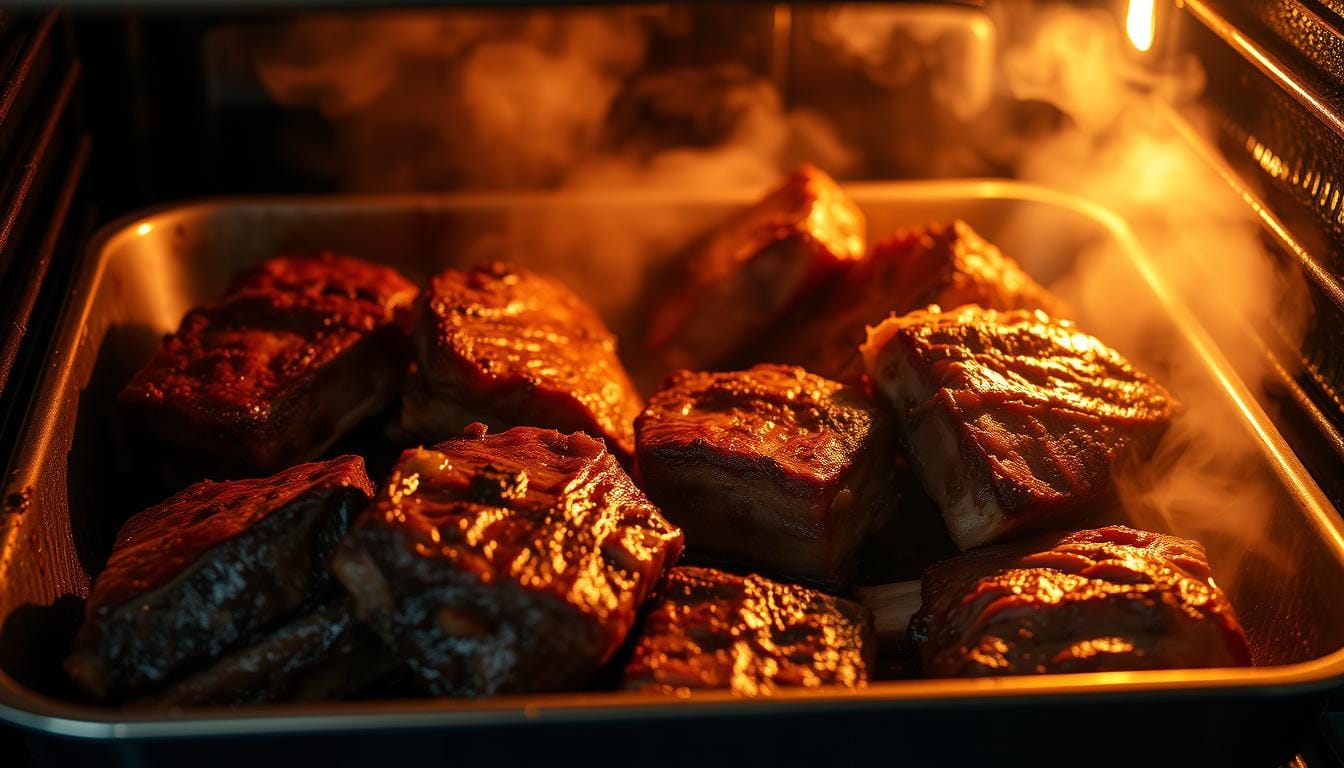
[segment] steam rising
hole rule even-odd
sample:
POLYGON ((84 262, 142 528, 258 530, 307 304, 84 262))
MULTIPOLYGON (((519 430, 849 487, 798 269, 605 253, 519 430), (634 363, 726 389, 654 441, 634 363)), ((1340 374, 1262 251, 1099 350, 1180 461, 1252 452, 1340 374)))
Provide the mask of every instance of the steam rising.
MULTIPOLYGON (((336 13, 306 15, 250 45, 256 75, 272 99, 286 106, 319 109, 336 132, 335 156, 321 154, 305 143, 292 147, 309 165, 335 175, 343 188, 358 190, 548 189, 558 187, 603 190, 666 188, 717 192, 727 188, 763 188, 804 160, 841 175, 856 161, 823 117, 807 110, 789 110, 772 82, 737 66, 642 70, 653 33, 677 34, 682 21, 673 8, 552 9, 544 13, 497 11, 410 12, 372 15, 336 13), (682 129, 667 135, 658 132, 667 124, 682 129)), ((518 213, 494 236, 474 243, 458 259, 464 263, 493 256, 547 269, 579 291, 620 330, 631 328, 638 300, 658 262, 674 256, 689 232, 709 225, 704 217, 670 210, 656 217, 612 215, 609 209, 598 206, 557 213, 534 209, 518 213)))
MULTIPOLYGON (((274 34, 274 46, 257 49, 256 73, 270 95, 282 104, 318 109, 335 126, 337 156, 310 159, 341 171, 341 182, 352 189, 674 188, 703 190, 765 185, 804 159, 841 175, 862 167, 860 153, 844 146, 824 116, 789 106, 768 80, 731 66, 644 71, 654 33, 675 34, 681 21, 674 8, 523 12, 406 13, 371 17, 321 13, 274 34)), ((982 60, 948 59, 966 70, 946 82, 972 85, 969 92, 933 88, 969 124, 979 119, 992 95, 1016 103, 1047 103, 1064 115, 1063 126, 1045 136, 994 137, 1020 178, 1079 195, 1114 211, 1134 229, 1169 281, 1186 297, 1204 297, 1204 316, 1220 339, 1246 338, 1240 323, 1256 324, 1284 305, 1306 307, 1299 285, 1274 272, 1248 209, 1171 129, 1159 104, 1186 101, 1203 88, 1203 75, 1193 59, 1141 67, 1112 15, 1059 3, 992 3, 993 25, 975 22, 968 36, 948 9, 912 25, 913 9, 842 5, 821 29, 824 40, 875 81, 900 87, 898 40, 917 45, 944 40, 940 55, 999 56, 999 84, 971 76, 990 69, 982 60)), ((1122 474, 1121 495, 1136 524, 1198 538, 1209 544, 1221 582, 1236 588, 1230 541, 1258 539, 1275 507, 1270 484, 1248 468, 1262 464, 1238 420, 1231 418, 1202 365, 1161 330, 1167 311, 1147 300, 1128 255, 1103 245, 1078 253, 1076 243, 1060 236, 1061 222, 1038 213, 1012 220, 998 235, 1004 248, 1083 311, 1081 325, 1158 375, 1183 401, 1186 413, 1155 451, 1155 461, 1122 474)), ((688 235, 712 222, 680 208, 652 217, 614 215, 601 206, 563 213, 520 209, 495 236, 477 241, 462 262, 495 255, 546 266, 593 302, 623 331, 656 261, 671 257, 688 235)), ((1259 351, 1250 341, 1223 347, 1254 389, 1265 372, 1259 351)), ((1283 330, 1300 334, 1301 317, 1283 330)))
POLYGON ((310 156, 311 163, 335 170, 346 188, 366 190, 531 189, 550 187, 652 185, 705 188, 764 184, 806 159, 842 173, 854 161, 823 118, 806 110, 788 111, 774 85, 740 67, 726 75, 689 68, 643 72, 650 39, 655 30, 674 35, 681 20, 674 9, 651 7, 544 11, 540 13, 504 11, 405 12, 373 15, 338 13, 308 14, 252 43, 254 72, 270 97, 283 106, 317 108, 337 131, 336 157, 310 156), (697 113, 710 116, 714 135, 670 136, 652 144, 629 132, 612 136, 609 118, 624 105, 627 110, 652 106, 661 122, 697 122, 697 113))
MULTIPOLYGON (((1006 85, 1017 99, 1047 101, 1069 117, 1065 128, 1023 149, 1017 165, 1020 177, 1096 201, 1125 219, 1175 290, 1199 306, 1201 318, 1252 389, 1257 391, 1270 371, 1248 328, 1262 325, 1284 307, 1306 308, 1301 284, 1278 273, 1261 243, 1251 210, 1172 128, 1161 102, 1180 102, 1199 92, 1204 77, 1194 60, 1177 61, 1156 72, 1136 66, 1112 17, 1053 5, 1013 9, 1026 15, 1004 19, 1007 24, 1028 22, 1029 30, 1005 56, 1006 85)), ((1200 361, 1160 330, 1167 311, 1146 298, 1147 289, 1136 280, 1128 255, 1101 245, 1078 255, 1076 268, 1052 287, 1084 310, 1083 326, 1154 372, 1183 401, 1184 413, 1146 464, 1121 474, 1120 496, 1138 525, 1197 538, 1208 544, 1220 581, 1234 590, 1241 568, 1230 541, 1255 541, 1274 546, 1265 532, 1280 500, 1273 497, 1273 480, 1251 470, 1263 462, 1241 421, 1231 416, 1200 361)), ((1048 256, 1051 248, 1032 248, 1049 239, 1053 223, 1038 219, 1014 221, 1006 246, 1033 268, 1033 251, 1048 256)), ((1287 335, 1300 337, 1304 317, 1288 318, 1287 335)), ((1282 553, 1260 551, 1273 559, 1282 553)))
POLYGON ((268 45, 259 46, 253 63, 257 76, 272 98, 284 106, 318 108, 336 130, 336 157, 311 157, 310 162, 338 170, 346 187, 364 189, 490 188, 540 186, 554 183, 596 145, 608 107, 621 82, 643 61, 649 11, 529 13, 440 13, 412 12, 373 15, 337 13, 306 15, 273 32, 268 45))

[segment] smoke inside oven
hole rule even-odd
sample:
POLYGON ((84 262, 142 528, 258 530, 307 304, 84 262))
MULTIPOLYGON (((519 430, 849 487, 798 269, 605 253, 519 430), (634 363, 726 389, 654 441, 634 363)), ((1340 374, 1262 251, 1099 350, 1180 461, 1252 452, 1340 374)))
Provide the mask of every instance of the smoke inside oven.
POLYGON ((675 67, 652 73, 641 72, 654 31, 675 36, 684 20, 679 9, 651 7, 564 10, 536 13, 505 11, 405 12, 375 15, 330 13, 300 17, 253 43, 255 70, 267 92, 281 105, 318 108, 338 133, 335 171, 348 187, 369 190, 444 189, 509 189, 657 181, 669 183, 766 183, 781 169, 806 158, 843 173, 853 161, 823 120, 802 110, 786 110, 775 87, 743 68, 726 63, 707 68, 675 67), (657 134, 636 135, 637 126, 622 121, 617 97, 624 91, 645 108, 664 110, 660 117, 685 127, 683 142, 658 145, 657 134))
MULTIPOLYGON (((252 46, 256 74, 272 98, 283 105, 319 109, 337 132, 335 167, 347 188, 363 190, 671 187, 707 191, 765 184, 804 159, 842 177, 864 176, 864 147, 847 147, 826 114, 789 106, 769 78, 732 64, 644 71, 653 35, 688 35, 684 7, 655 7, 526 12, 475 12, 305 16, 273 34, 272 45, 252 46)), ((1300 334, 1303 318, 1283 318, 1282 306, 1306 307, 1299 286, 1272 271, 1248 208, 1171 129, 1158 103, 1186 103, 1201 90, 1204 76, 1192 58, 1143 67, 1109 14, 1058 3, 990 3, 991 23, 970 26, 971 44, 941 51, 940 72, 929 84, 934 98, 968 126, 984 125, 969 149, 982 163, 1099 203, 1125 218, 1181 293, 1208 297, 1205 317, 1225 339, 1274 315, 1286 335, 1300 334), (1019 118, 1032 105, 1047 105, 1062 118, 1024 126, 1019 118)), ((1134 283, 1127 255, 1093 246, 1052 287, 1086 310, 1085 327, 1125 353, 1163 363, 1163 378, 1183 399, 1186 413, 1157 449, 1153 470, 1124 474, 1120 491, 1137 523, 1215 541, 1236 525, 1262 531, 1274 509, 1270 486, 1245 468, 1255 464, 1254 445, 1210 390, 1200 362, 1177 352, 1160 328, 1164 314, 1125 290, 1134 283)), ((498 239, 474 243, 464 258, 546 252, 548 265, 623 326, 654 262, 669 257, 701 221, 682 214, 634 221, 568 213, 567 221, 522 221, 498 239), (599 290, 584 284, 603 274, 599 290)), ((926 57, 963 20, 945 8, 924 14, 897 4, 832 7, 812 30, 818 40, 878 86, 897 91, 908 85, 910 46, 926 57)), ((1056 274, 1073 255, 1052 240, 1053 220, 1035 213, 1008 223, 1000 244, 1037 274, 1056 274)), ((1223 345, 1252 388, 1267 374, 1256 344, 1223 345)), ((1214 559, 1224 581, 1235 580, 1238 563, 1214 559)))
MULTIPOLYGON (((1106 14, 1054 5, 999 5, 999 25, 1020 41, 1003 55, 1006 84, 1014 99, 1047 101, 1069 117, 1063 128, 1024 145, 1015 164, 1020 178, 1077 194, 1118 214, 1133 229, 1169 284, 1199 308, 1200 319, 1252 390, 1259 392, 1273 375, 1253 332, 1274 328, 1294 345, 1302 336, 1308 304, 1300 276, 1276 269, 1263 244, 1253 211, 1173 127, 1166 104, 1189 105, 1202 89, 1206 75, 1192 56, 1144 67, 1106 14)), ((1274 496, 1275 483, 1252 469, 1264 463, 1242 420, 1232 416, 1201 361, 1177 347, 1159 329, 1166 312, 1136 296, 1130 257, 1107 247, 1093 247, 1078 255, 1078 267, 1052 287, 1086 309, 1087 329, 1127 354, 1162 361, 1162 380, 1180 396, 1185 411, 1154 452, 1154 460, 1120 475, 1120 491, 1129 515, 1142 526, 1175 531, 1206 542, 1221 582, 1234 589, 1248 558, 1284 559, 1267 532, 1282 498, 1274 496), (1254 552, 1221 543, 1238 540, 1262 543, 1254 552)), ((1037 218, 1012 223, 1016 233, 1006 245, 1029 262, 1031 253, 1048 254, 1049 248, 1032 248, 1050 237, 1051 222, 1037 218)), ((1195 111, 1182 109, 1199 139, 1212 145, 1214 132, 1195 111)))

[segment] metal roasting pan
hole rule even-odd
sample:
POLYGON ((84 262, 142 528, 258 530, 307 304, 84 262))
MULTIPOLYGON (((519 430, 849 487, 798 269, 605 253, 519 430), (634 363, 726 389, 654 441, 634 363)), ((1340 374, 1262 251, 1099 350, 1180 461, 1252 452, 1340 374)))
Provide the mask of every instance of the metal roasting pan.
POLYGON ((231 199, 170 205, 111 223, 92 243, 70 296, 0 498, 0 717, 28 731, 36 753, 55 762, 95 759, 128 764, 233 763, 256 753, 345 766, 403 758, 455 760, 477 756, 498 760, 591 758, 658 763, 747 759, 859 764, 872 754, 903 761, 1030 760, 1035 763, 1264 763, 1282 756, 1344 676, 1344 525, 1220 352, 1122 221, 1085 201, 1012 181, 858 183, 848 188, 868 215, 872 237, 929 220, 962 217, 1076 302, 1081 326, 1108 340, 1168 383, 1187 404, 1224 425, 1210 441, 1232 453, 1235 496, 1198 511, 1135 521, 1202 540, 1253 641, 1257 667, 964 680, 891 680, 856 691, 787 692, 759 701, 712 694, 683 699, 595 691, 476 700, 436 699, 382 700, 169 712, 124 711, 81 703, 59 673, 89 585, 124 517, 167 494, 152 488, 111 406, 114 394, 190 306, 219 293, 236 270, 286 249, 329 248, 394 265, 419 281, 444 266, 504 256, 554 272, 596 304, 620 333, 632 328, 644 295, 657 290, 658 266, 760 190, 720 190, 697 195, 663 192, 231 199), (1126 312, 1089 312, 1069 290, 1074 263, 1099 249, 1122 258, 1109 278, 1126 296, 1126 312), (1248 506, 1244 483, 1262 494, 1248 506))

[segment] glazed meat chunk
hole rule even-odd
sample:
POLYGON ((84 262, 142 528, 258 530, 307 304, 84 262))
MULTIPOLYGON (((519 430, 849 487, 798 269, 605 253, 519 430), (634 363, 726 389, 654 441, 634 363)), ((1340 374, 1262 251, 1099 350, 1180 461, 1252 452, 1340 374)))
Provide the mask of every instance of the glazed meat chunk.
POLYGON ((685 530, 688 547, 698 554, 830 585, 846 581, 856 546, 876 512, 888 501, 895 471, 880 414, 860 390, 818 377, 793 366, 760 365, 746 371, 717 373, 676 372, 669 377, 637 422, 637 467, 644 488, 671 520, 685 530))
POLYGON ((374 505, 357 521, 335 559, 334 570, 354 599, 357 616, 374 626, 432 694, 485 695, 513 692, 562 690, 583 685, 623 642, 640 605, 681 550, 682 536, 643 495, 599 439, 522 426, 491 436, 477 423, 461 438, 404 453, 374 505))
POLYGON ((129 423, 184 454, 216 462, 232 474, 245 467, 271 472, 320 455, 348 430, 386 404, 398 393, 408 362, 405 342, 417 289, 392 269, 329 253, 277 257, 240 276, 230 293, 213 304, 192 310, 119 396, 129 423))
POLYGON ((859 348, 866 338, 866 326, 875 325, 892 314, 902 314, 932 305, 948 308, 971 304, 997 310, 1040 309, 1059 317, 1064 312, 1063 303, 1034 281, 1016 262, 980 236, 961 220, 902 231, 880 242, 827 291, 822 303, 801 313, 775 333, 761 357, 772 362, 796 364, 829 378, 852 383, 860 381, 865 370, 859 348))
POLYGON ((984 548, 932 566, 922 578, 923 605, 911 621, 910 631, 927 675, 953 677, 1249 665, 1250 654, 1246 638, 1225 595, 1214 583, 1203 547, 1190 540, 1115 526, 1066 534, 1053 534, 1028 542, 984 548))
POLYGON ((623 689, 675 694, 697 689, 726 690, 741 695, 769 694, 780 688, 833 686, 854 687, 865 685, 873 664, 874 647, 870 615, 862 605, 803 587, 771 581, 758 576, 740 576, 708 568, 678 567, 671 570, 647 612, 622 678, 623 689))
POLYGON ((666 287, 652 317, 646 345, 669 368, 712 368, 731 364, 802 300, 818 291, 845 268, 862 258, 865 247, 865 220, 862 213, 824 172, 805 165, 759 202, 741 212, 710 234, 686 261, 684 270, 666 287))
POLYGON ((161 686, 181 674, 192 672, 253 641, 301 607, 314 605, 334 588, 327 563, 350 520, 374 493, 361 457, 343 456, 328 461, 297 466, 270 478, 198 483, 158 505, 133 516, 121 529, 106 567, 96 578, 85 606, 85 618, 65 667, 69 674, 89 695, 99 700, 117 700, 161 686))
POLYGON ((939 504, 952 539, 964 550, 1067 519, 1109 490, 1114 462, 1137 449, 1155 444, 1179 407, 1169 392, 1114 351, 1066 321, 1055 320, 1039 311, 996 312, 974 306, 947 312, 923 311, 890 318, 871 331, 862 352, 873 384, 895 407, 927 493, 939 504))
POLYGON ((643 405, 616 353, 616 341, 595 311, 557 280, 514 266, 496 263, 466 271, 448 270, 434 277, 415 330, 414 343, 420 369, 414 386, 403 402, 402 427, 427 443, 458 436, 468 424, 482 421, 494 430, 523 425, 584 432, 603 438, 617 455, 628 459, 633 449, 633 420, 643 405))

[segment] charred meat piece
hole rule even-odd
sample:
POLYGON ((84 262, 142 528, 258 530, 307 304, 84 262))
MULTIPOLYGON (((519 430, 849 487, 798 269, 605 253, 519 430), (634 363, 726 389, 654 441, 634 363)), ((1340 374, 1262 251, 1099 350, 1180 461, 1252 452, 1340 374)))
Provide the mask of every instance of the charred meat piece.
POLYGON ((836 585, 845 582, 856 546, 876 512, 889 500, 894 470, 879 412, 861 391, 788 366, 761 365, 742 372, 704 373, 681 371, 672 374, 637 421, 637 464, 643 487, 674 523, 682 527, 692 551, 759 569, 836 585))
POLYGON ((670 368, 711 368, 729 364, 805 298, 822 288, 843 269, 862 258, 865 246, 865 220, 861 212, 829 177, 816 168, 805 165, 759 202, 739 214, 709 235, 686 262, 685 274, 679 274, 652 316, 646 346, 670 368))
POLYGON ((926 675, 953 677, 1249 665, 1251 660, 1247 640, 1227 599, 1213 581, 1203 546, 1190 540, 1117 526, 1066 534, 1054 534, 1028 542, 986 548, 931 566, 922 579, 923 605, 911 621, 911 635, 918 647, 926 675))
POLYGON ((862 605, 803 587, 774 582, 755 575, 741 576, 707 568, 678 567, 671 570, 647 612, 621 682, 624 689, 675 694, 697 689, 727 690, 740 695, 769 694, 780 688, 834 686, 863 687, 873 665, 874 647, 871 617, 862 605))
POLYGON ((1039 285, 1012 260, 961 220, 898 232, 880 243, 828 290, 820 305, 802 312, 773 336, 762 358, 774 362, 798 364, 818 374, 846 382, 860 382, 865 369, 858 349, 865 339, 866 327, 878 323, 892 314, 901 314, 933 305, 949 308, 972 304, 996 310, 1041 309, 1057 317, 1065 313, 1062 302, 1039 285))
POLYGON ((566 689, 582 685, 622 643, 642 602, 681 550, 682 536, 637 489, 602 442, 583 434, 519 427, 491 436, 477 423, 461 438, 404 453, 374 505, 358 520, 339 550, 333 568, 354 599, 357 616, 374 626, 432 694, 474 695, 566 689))
POLYGON ((120 699, 159 687, 181 674, 192 672, 253 641, 301 606, 313 604, 334 586, 327 566, 330 557, 351 519, 374 493, 360 457, 344 456, 327 461, 297 466, 269 478, 221 482, 199 482, 159 505, 133 516, 121 529, 106 567, 97 577, 85 606, 85 618, 65 670, 87 693, 99 700, 120 699))
POLYGON ((272 472, 319 455, 344 433, 389 402, 398 391, 407 366, 406 340, 416 288, 394 270, 347 257, 323 253, 275 258, 240 276, 230 293, 213 304, 192 310, 119 396, 131 425, 151 431, 159 441, 194 456, 219 462, 230 474, 245 466, 272 472))
POLYGON ((1038 311, 995 312, 974 306, 947 312, 922 311, 890 318, 871 331, 862 352, 873 384, 895 407, 926 490, 939 504, 951 537, 962 550, 1003 539, 1012 534, 1062 521, 1111 489, 1111 469, 1118 459, 1158 439, 1179 407, 1170 393, 1115 352, 1066 321, 1055 320, 1038 311))
POLYGON ((301 615, 255 643, 225 656, 213 665, 132 703, 136 706, 155 707, 220 706, 276 702, 329 700, 344 697, 379 679, 393 669, 393 661, 374 632, 354 619, 347 597, 337 597, 313 612, 301 615))
POLYGON ((466 271, 448 270, 434 277, 413 337, 420 368, 416 383, 403 402, 402 427, 427 442, 458 436, 468 424, 479 421, 495 429, 523 425, 584 432, 604 438, 617 454, 627 459, 633 451, 633 421, 643 405, 616 353, 616 341, 595 311, 558 281, 518 267, 496 263, 466 271))

